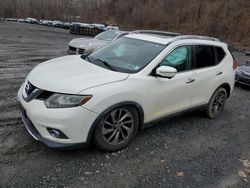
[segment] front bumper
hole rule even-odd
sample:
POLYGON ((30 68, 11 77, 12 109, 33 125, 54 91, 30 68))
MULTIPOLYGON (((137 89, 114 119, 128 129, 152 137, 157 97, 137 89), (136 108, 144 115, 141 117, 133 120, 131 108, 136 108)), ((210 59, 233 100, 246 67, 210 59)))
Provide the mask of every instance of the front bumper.
POLYGON ((36 140, 42 142, 48 146, 48 147, 53 148, 70 149, 80 148, 84 148, 84 147, 88 146, 88 144, 87 142, 83 143, 79 143, 69 144, 60 143, 43 138, 37 130, 33 124, 27 116, 26 113, 25 109, 20 105, 19 104, 19 108, 21 115, 22 120, 25 126, 25 127, 31 136, 36 140))
POLYGON ((48 146, 52 148, 71 148, 80 147, 84 146, 88 144, 89 132, 93 123, 99 114, 97 114, 82 107, 67 108, 61 109, 47 109, 43 101, 35 99, 29 102, 25 102, 22 97, 22 86, 18 93, 18 100, 19 100, 21 116, 25 126, 30 135, 35 139, 44 143, 48 146), (57 138, 50 134, 47 128, 57 129, 61 131, 68 137, 67 139, 57 138))
POLYGON ((67 51, 68 56, 69 55, 73 55, 84 54, 85 53, 85 49, 78 48, 70 46, 69 45, 69 49, 67 51))
POLYGON ((236 83, 248 86, 250 86, 250 77, 245 76, 241 74, 236 73, 235 76, 235 81, 236 83))
POLYGON ((67 52, 68 55, 76 55, 76 51, 68 49, 67 52))

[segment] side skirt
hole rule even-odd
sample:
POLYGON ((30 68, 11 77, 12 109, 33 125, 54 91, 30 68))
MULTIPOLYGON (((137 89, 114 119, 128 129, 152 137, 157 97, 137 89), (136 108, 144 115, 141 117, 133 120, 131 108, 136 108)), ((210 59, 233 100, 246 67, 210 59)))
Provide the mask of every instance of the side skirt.
POLYGON ((152 127, 156 125, 157 124, 163 123, 169 120, 182 116, 185 114, 190 113, 194 111, 201 110, 205 110, 208 104, 207 104, 200 106, 196 107, 183 111, 172 114, 167 116, 161 117, 161 118, 150 121, 151 122, 144 123, 143 128, 144 129, 152 127))

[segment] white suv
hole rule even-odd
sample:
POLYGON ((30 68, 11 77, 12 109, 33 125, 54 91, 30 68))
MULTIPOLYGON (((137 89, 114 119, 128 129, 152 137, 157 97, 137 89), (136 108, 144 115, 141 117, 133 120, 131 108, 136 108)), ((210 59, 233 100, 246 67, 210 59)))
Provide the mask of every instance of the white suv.
POLYGON ((23 121, 28 131, 35 139, 43 142, 50 147, 62 148, 83 145, 93 140, 99 148, 108 151, 115 151, 123 148, 129 144, 139 130, 152 123, 167 117, 197 108, 203 107, 210 118, 216 118, 222 110, 234 87, 234 61, 227 45, 213 38, 198 36, 187 36, 161 32, 132 32, 100 49, 86 57, 78 55, 62 57, 48 61, 37 66, 30 72, 18 93, 18 97, 23 121))

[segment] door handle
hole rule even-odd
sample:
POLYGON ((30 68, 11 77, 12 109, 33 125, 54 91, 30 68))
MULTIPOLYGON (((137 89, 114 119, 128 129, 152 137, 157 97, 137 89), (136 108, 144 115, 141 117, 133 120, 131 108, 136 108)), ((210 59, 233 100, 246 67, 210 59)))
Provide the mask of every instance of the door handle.
POLYGON ((222 74, 224 72, 220 71, 216 73, 217 76, 222 74))
POLYGON ((191 83, 195 81, 196 80, 191 78, 186 81, 187 84, 191 83))

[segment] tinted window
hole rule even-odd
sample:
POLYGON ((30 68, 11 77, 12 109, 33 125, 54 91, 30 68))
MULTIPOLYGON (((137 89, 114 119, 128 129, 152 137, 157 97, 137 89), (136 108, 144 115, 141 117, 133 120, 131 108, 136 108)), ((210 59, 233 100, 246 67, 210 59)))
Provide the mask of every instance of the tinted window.
POLYGON ((183 71, 188 69, 189 51, 189 47, 185 46, 181 46, 183 47, 179 47, 172 51, 160 64, 160 66, 169 66, 177 69, 178 72, 183 71))
POLYGON ((215 50, 215 48, 211 46, 209 46, 197 45, 193 47, 194 51, 194 60, 195 60, 192 64, 192 68, 201 68, 216 65, 215 50))
POLYGON ((219 63, 224 59, 225 55, 225 54, 224 50, 220 47, 216 47, 217 59, 217 63, 219 63))

